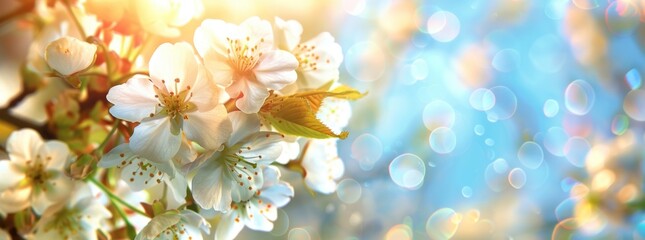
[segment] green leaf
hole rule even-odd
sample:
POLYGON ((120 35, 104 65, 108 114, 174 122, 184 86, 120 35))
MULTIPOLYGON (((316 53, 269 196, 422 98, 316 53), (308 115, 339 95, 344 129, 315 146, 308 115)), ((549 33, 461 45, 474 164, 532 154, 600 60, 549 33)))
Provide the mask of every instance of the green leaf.
POLYGON ((360 98, 365 95, 356 90, 346 86, 340 86, 331 91, 320 90, 315 90, 298 93, 291 96, 280 96, 271 94, 260 111, 260 116, 267 121, 278 131, 285 134, 295 135, 304 137, 321 139, 333 137, 344 139, 348 136, 348 132, 344 131, 339 134, 334 133, 331 129, 315 117, 324 99, 328 97, 333 97, 351 100, 355 100, 360 98))

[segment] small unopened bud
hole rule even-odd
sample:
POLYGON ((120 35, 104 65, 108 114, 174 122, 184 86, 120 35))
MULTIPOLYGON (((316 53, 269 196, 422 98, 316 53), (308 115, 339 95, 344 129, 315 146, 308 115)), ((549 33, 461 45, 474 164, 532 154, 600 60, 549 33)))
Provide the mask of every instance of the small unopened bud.
POLYGON ((97 163, 97 159, 92 155, 86 154, 82 154, 84 155, 79 156, 76 160, 72 162, 66 167, 65 171, 66 175, 74 179, 82 180, 89 176, 96 167, 97 163))
POLYGON ((27 208, 14 214, 13 217, 13 222, 15 227, 19 234, 27 234, 32 231, 32 230, 35 225, 37 220, 35 215, 34 214, 31 210, 31 208, 27 208))

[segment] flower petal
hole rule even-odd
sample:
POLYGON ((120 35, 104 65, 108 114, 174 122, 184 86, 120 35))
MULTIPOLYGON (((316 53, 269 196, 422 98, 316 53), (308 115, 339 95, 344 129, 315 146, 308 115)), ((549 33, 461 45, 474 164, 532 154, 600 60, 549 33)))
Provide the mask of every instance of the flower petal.
POLYGON ((241 79, 236 81, 230 86, 226 90, 230 96, 238 97, 242 92, 242 97, 236 100, 236 105, 242 112, 247 113, 257 113, 262 106, 265 100, 269 95, 267 88, 259 83, 251 80, 241 79))
POLYGON ((258 132, 240 141, 244 144, 240 148, 238 155, 250 161, 255 162, 262 164, 269 164, 276 160, 282 153, 283 149, 283 145, 281 143, 284 138, 285 137, 281 134, 273 132, 258 132))
POLYGON ((248 42, 250 46, 257 45, 259 51, 262 52, 274 48, 273 41, 274 41, 273 34, 273 30, 271 25, 269 21, 261 19, 256 16, 247 19, 239 25, 240 33, 239 35, 233 37, 245 39, 249 37, 250 42, 248 42))
POLYGON ((227 170, 225 166, 220 162, 212 159, 200 167, 192 181, 192 191, 194 200, 198 203, 200 207, 207 209, 213 208, 217 211, 224 212, 230 210, 231 196, 231 188, 233 183, 225 179, 224 175, 227 170))
POLYGON ((155 85, 162 83, 169 92, 177 93, 186 89, 193 87, 197 77, 198 65, 191 45, 185 42, 180 42, 175 44, 165 43, 160 45, 154 52, 151 57, 149 64, 150 75, 155 85))
POLYGON ((190 102, 196 105, 199 111, 201 112, 210 110, 219 104, 220 94, 220 88, 216 86, 212 78, 210 73, 200 64, 196 82, 194 84, 191 99, 190 97, 190 102))
POLYGON ((235 238, 239 233, 243 229, 244 225, 239 217, 239 213, 236 211, 227 214, 223 216, 218 224, 215 235, 215 240, 230 240, 235 238))
POLYGON ((121 119, 132 122, 139 122, 143 119, 149 117, 151 113, 155 113, 156 105, 160 102, 155 97, 154 86, 150 80, 146 77, 138 76, 129 79, 126 83, 112 87, 105 98, 114 105, 109 110, 112 115, 121 119))
POLYGON ((278 169, 274 166, 269 166, 264 169, 263 174, 266 174, 265 179, 265 183, 260 193, 259 198, 267 202, 273 203, 274 207, 281 207, 287 204, 294 195, 294 190, 292 186, 285 182, 279 181, 280 173, 278 169))
POLYGON ((245 205, 247 206, 246 213, 243 217, 243 221, 245 222, 245 225, 251 229, 259 231, 263 231, 267 232, 273 230, 273 223, 268 219, 260 212, 261 206, 255 201, 250 201, 245 205))
POLYGON ((178 214, 170 212, 165 213, 160 215, 155 216, 139 233, 136 237, 137 240, 142 239, 140 240, 154 239, 165 230, 173 225, 177 224, 181 218, 178 214))
POLYGON ((15 164, 20 167, 24 167, 27 161, 35 160, 37 155, 40 148, 43 143, 43 139, 41 137, 38 132, 37 132, 32 129, 21 129, 12 133, 7 140, 7 151, 11 160, 15 164))
POLYGON ((185 134, 188 139, 196 142, 206 149, 218 149, 229 137, 232 131, 232 127, 231 123, 227 117, 227 109, 222 105, 218 105, 217 107, 205 112, 195 111, 187 114, 187 119, 184 119, 184 123, 183 126, 185 134))
POLYGON ((291 53, 281 50, 269 51, 263 55, 254 69, 254 72, 258 82, 259 82, 270 89, 278 90, 296 81, 297 77, 295 70, 298 66, 298 60, 291 53))
POLYGON ((68 76, 88 68, 93 61, 97 50, 97 46, 71 37, 66 36, 52 42, 46 47, 45 58, 50 67, 60 73, 60 74, 68 76))
POLYGON ((323 32, 312 39, 301 44, 304 48, 297 49, 294 54, 299 56, 301 59, 306 59, 309 64, 315 64, 315 68, 311 67, 311 65, 300 65, 299 71, 303 74, 304 78, 298 80, 298 86, 302 89, 312 89, 317 88, 332 80, 337 80, 339 77, 339 67, 343 60, 343 55, 341 46, 337 43, 336 44, 334 37, 329 32, 323 32))
POLYGON ((300 43, 301 39, 301 35, 303 31, 302 25, 298 21, 294 20, 288 20, 286 21, 276 16, 274 22, 274 29, 275 43, 278 48, 287 51, 291 51, 300 43))
POLYGON ((144 158, 154 162, 165 162, 170 161, 173 156, 177 153, 181 143, 181 136, 172 134, 170 127, 170 121, 166 118, 159 118, 161 119, 145 120, 135 127, 134 132, 130 139, 130 149, 135 153, 144 158))
POLYGON ((14 213, 22 210, 30 206, 30 198, 32 191, 32 187, 26 187, 24 188, 19 188, 15 189, 11 188, 0 192, 0 213, 14 213))
POLYGON ((40 215, 51 205, 55 203, 51 201, 47 198, 47 197, 45 193, 41 190, 40 193, 32 193, 31 198, 32 208, 36 214, 40 215))
POLYGON ((167 176, 156 167, 149 162, 144 159, 138 157, 134 157, 129 160, 123 167, 121 174, 121 179, 127 183, 133 191, 140 191, 154 186, 160 183, 167 176))
POLYGON ((62 170, 69 157, 70 151, 67 145, 60 141, 55 140, 51 140, 46 142, 41 146, 40 151, 41 158, 45 159, 47 169, 58 170, 62 170))
POLYGON ((47 199, 53 203, 59 202, 64 199, 68 198, 74 186, 74 182, 68 177, 61 172, 57 172, 57 177, 48 181, 45 186, 46 190, 44 194, 46 195, 47 199))
POLYGON ((204 60, 204 64, 211 73, 217 84, 223 87, 227 87, 232 83, 233 77, 233 70, 228 62, 228 56, 227 49, 230 45, 226 39, 228 35, 222 33, 233 33, 237 31, 237 26, 225 22, 221 20, 209 19, 205 19, 195 31, 194 38, 194 44, 199 54, 204 60))
POLYGON ((25 177, 25 173, 20 170, 15 164, 8 160, 0 160, 0 176, 2 176, 2 181, 0 181, 0 192, 15 186, 25 177))
POLYGON ((240 111, 236 111, 228 114, 228 116, 232 124, 233 132, 228 142, 229 146, 236 144, 245 138, 256 132, 260 131, 261 124, 257 114, 246 114, 240 111))

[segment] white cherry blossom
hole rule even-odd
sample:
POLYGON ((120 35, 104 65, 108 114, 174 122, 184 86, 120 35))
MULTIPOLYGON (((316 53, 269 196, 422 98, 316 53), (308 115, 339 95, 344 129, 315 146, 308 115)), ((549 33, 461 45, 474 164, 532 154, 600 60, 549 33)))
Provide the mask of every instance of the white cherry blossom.
POLYGON ((78 183, 75 187, 76 189, 72 195, 68 197, 67 201, 53 205, 45 210, 41 218, 35 226, 34 239, 79 239, 93 240, 98 239, 97 234, 97 230, 104 226, 106 220, 112 217, 111 213, 93 196, 90 187, 82 183, 78 183))
POLYGON ((291 52, 297 59, 299 64, 297 70, 302 77, 297 80, 295 84, 298 89, 315 89, 331 81, 339 80, 339 67, 343 60, 342 48, 335 40, 333 36, 328 32, 324 32, 309 40, 301 43, 302 25, 298 22, 294 20, 290 20, 286 21, 276 16, 274 24, 276 46, 283 50, 291 52))
POLYGON ((219 90, 211 80, 209 74, 195 59, 192 48, 188 43, 181 42, 174 44, 164 43, 155 50, 149 63, 150 77, 136 76, 130 79, 124 84, 111 88, 107 95, 107 100, 114 104, 110 109, 110 113, 116 117, 128 121, 141 123, 134 130, 129 146, 132 151, 142 157, 155 162, 167 162, 178 152, 183 134, 190 140, 196 142, 206 149, 217 149, 231 134, 231 124, 227 117, 226 108, 218 102, 219 90))
POLYGON ((277 218, 277 208, 285 206, 290 201, 294 194, 294 189, 287 183, 280 180, 280 172, 275 166, 268 166, 263 169, 264 183, 262 187, 251 199, 233 203, 231 211, 223 215, 217 227, 216 231, 215 240, 221 240, 234 239, 245 226, 251 229, 266 232, 273 230, 273 223, 277 218))
POLYGON ((179 211, 175 210, 170 210, 154 217, 150 221, 136 236, 135 240, 149 240, 153 239, 162 240, 202 240, 203 238, 201 231, 204 231, 207 235, 210 231, 210 225, 201 215, 189 210, 183 210, 179 211))
POLYGON ((301 164, 306 173, 305 180, 306 185, 313 190, 325 194, 327 194, 335 192, 337 188, 337 182, 342 176, 344 172, 344 165, 342 159, 338 156, 337 145, 337 139, 312 139, 306 145, 306 152, 301 164))
POLYGON ((66 36, 52 42, 47 45, 45 54, 45 58, 49 66, 56 71, 64 76, 68 76, 84 70, 90 66, 93 62, 96 54, 97 46, 93 44, 82 41, 75 38, 66 36))
POLYGON ((73 181, 63 173, 63 168, 69 156, 69 149, 65 143, 53 140, 45 142, 36 131, 29 129, 22 129, 12 133, 7 140, 7 149, 10 159, 0 161, 0 175, 3 179, 0 183, 0 212, 11 213, 19 211, 31 206, 36 213, 40 214, 48 207, 66 198, 70 193, 73 181))
POLYGON ((280 144, 284 137, 282 134, 271 132, 260 131, 260 122, 256 114, 245 114, 238 111, 228 114, 233 124, 234 132, 223 150, 206 152, 197 159, 193 164, 201 164, 192 180, 192 189, 193 197, 198 204, 205 209, 213 208, 217 211, 228 211, 231 207, 231 202, 238 202, 248 200, 261 188, 263 183, 262 166, 267 166, 278 158, 282 152, 282 144, 280 144))
POLYGON ((258 112, 264 101, 269 95, 268 89, 278 90, 289 84, 293 83, 297 78, 295 70, 298 65, 296 58, 288 52, 281 50, 275 49, 271 24, 267 20, 262 20, 257 17, 253 17, 242 22, 239 26, 219 20, 207 19, 195 30, 194 41, 195 47, 204 60, 205 67, 212 73, 218 84, 226 88, 227 93, 236 100, 236 106, 245 113, 254 113, 258 112))

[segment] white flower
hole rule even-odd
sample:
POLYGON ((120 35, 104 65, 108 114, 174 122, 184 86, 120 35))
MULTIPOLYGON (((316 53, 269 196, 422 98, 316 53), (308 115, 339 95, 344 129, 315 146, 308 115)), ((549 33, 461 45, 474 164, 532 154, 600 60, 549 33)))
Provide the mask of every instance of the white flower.
POLYGON ((244 21, 238 26, 219 20, 208 19, 203 21, 200 27, 195 30, 194 43, 197 50, 204 60, 204 64, 221 86, 226 87, 226 91, 232 98, 237 99, 236 106, 245 113, 257 113, 269 94, 267 88, 277 90, 295 81, 297 77, 295 70, 298 64, 296 58, 291 54, 285 51, 275 49, 273 42, 272 26, 268 21, 253 17, 244 21))
POLYGON ((259 190, 263 183, 261 167, 269 164, 279 157, 282 152, 281 140, 285 137, 279 133, 259 131, 261 123, 255 114, 245 114, 239 111, 228 114, 233 124, 234 132, 225 147, 221 152, 212 151, 202 154, 193 165, 202 163, 192 181, 192 189, 193 197, 198 204, 205 209, 213 208, 218 211, 228 211, 231 207, 231 202, 238 202, 248 200, 259 190))
POLYGON ((339 67, 343 59, 342 49, 331 34, 327 32, 321 33, 315 37, 303 43, 300 42, 302 31, 302 27, 300 23, 294 20, 285 21, 277 17, 275 17, 275 33, 276 45, 281 49, 291 52, 297 58, 299 65, 296 71, 304 77, 297 80, 296 84, 299 89, 315 89, 332 80, 338 80, 339 76, 339 67))
POLYGON ((231 124, 227 117, 227 110, 218 100, 219 90, 211 80, 209 75, 197 61, 194 56, 191 46, 187 43, 183 42, 175 44, 164 43, 155 50, 149 62, 150 78, 138 76, 130 79, 124 84, 116 86, 110 89, 106 99, 115 105, 110 108, 110 113, 116 117, 128 121, 141 123, 134 130, 129 146, 133 152, 151 161, 160 162, 168 161, 178 152, 183 134, 189 139, 208 149, 217 149, 231 134, 231 124))
POLYGON ((318 119, 331 130, 336 134, 340 134, 343 128, 347 126, 351 117, 352 113, 351 107, 349 101, 345 99, 336 98, 328 97, 324 98, 316 114, 316 118, 318 119))
POLYGON ((316 139, 314 140, 310 140, 306 145, 307 150, 301 164, 305 171, 306 172, 305 181, 308 187, 320 193, 327 194, 335 192, 337 188, 336 180, 340 179, 344 172, 344 166, 343 162, 339 157, 337 151, 337 139, 316 139))
POLYGON ((247 201, 236 202, 232 204, 232 211, 229 212, 222 216, 217 228, 215 238, 217 240, 232 239, 236 237, 244 226, 254 230, 269 232, 273 229, 273 223, 277 218, 277 208, 282 207, 290 201, 294 194, 293 188, 287 183, 279 180, 281 174, 275 166, 268 166, 263 169, 263 174, 265 179, 262 188, 252 198, 247 201))
POLYGON ((202 240, 203 238, 200 229, 208 234, 209 232, 210 224, 200 215, 192 211, 186 210, 178 211, 172 210, 156 216, 139 232, 135 239, 138 240, 148 240, 153 239, 166 240, 164 239, 173 240, 202 240))
POLYGON ((201 15, 204 10, 204 7, 201 0, 136 0, 135 4, 139 18, 140 24, 147 32, 165 37, 179 37, 181 33, 179 27, 183 26, 188 23, 191 19, 195 18, 201 15))
POLYGON ((45 59, 50 67, 62 75, 68 76, 86 69, 93 63, 97 49, 96 45, 82 41, 72 37, 63 37, 50 43, 46 46, 45 59))
POLYGON ((139 191, 153 187, 163 182, 168 188, 169 195, 177 202, 184 202, 185 200, 187 183, 185 177, 179 174, 177 170, 177 166, 181 166, 182 160, 178 159, 185 155, 193 155, 190 147, 186 141, 182 141, 182 146, 172 161, 156 162, 140 157, 131 151, 128 143, 124 143, 114 148, 99 161, 98 166, 104 168, 116 167, 121 170, 121 179, 127 183, 133 191, 139 191))
POLYGON ((76 187, 76 191, 68 199, 68 201, 57 204, 50 207, 45 211, 35 227, 34 239, 81 239, 88 240, 97 239, 97 230, 106 223, 103 222, 111 217, 111 213, 93 197, 89 186, 80 183, 76 187))
POLYGON ((49 206, 67 197, 71 190, 72 181, 62 171, 69 154, 67 145, 59 141, 50 141, 44 142, 37 132, 31 129, 24 129, 13 132, 7 140, 7 149, 10 160, 0 161, 0 175, 2 179, 0 183, 0 212, 14 213, 31 206, 36 213, 40 214, 49 206))

